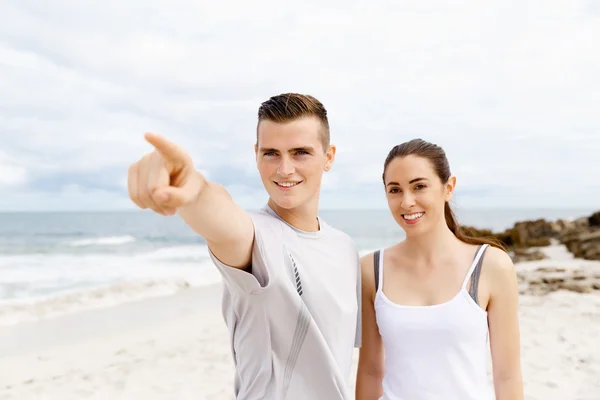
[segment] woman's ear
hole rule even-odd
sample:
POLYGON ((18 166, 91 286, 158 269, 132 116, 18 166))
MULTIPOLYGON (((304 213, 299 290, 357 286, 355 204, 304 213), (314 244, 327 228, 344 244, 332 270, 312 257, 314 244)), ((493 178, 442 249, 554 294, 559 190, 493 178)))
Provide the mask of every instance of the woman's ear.
POLYGON ((451 176, 445 185, 444 191, 445 201, 448 202, 452 199, 456 186, 456 178, 455 176, 451 176))

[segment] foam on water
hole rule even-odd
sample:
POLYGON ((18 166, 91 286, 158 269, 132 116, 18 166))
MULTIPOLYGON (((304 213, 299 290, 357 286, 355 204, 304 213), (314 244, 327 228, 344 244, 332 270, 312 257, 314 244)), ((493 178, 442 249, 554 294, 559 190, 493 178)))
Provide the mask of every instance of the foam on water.
MULTIPOLYGON (((112 306, 126 302, 141 300, 150 297, 170 295, 190 287, 196 287, 218 283, 222 278, 208 257, 208 249, 206 245, 181 245, 177 246, 159 248, 134 254, 102 254, 94 253, 72 254, 67 253, 10 255, 0 257, 0 269, 3 283, 0 287, 0 325, 11 325, 85 310, 112 306)), ((360 250, 361 256, 374 250, 360 250)))
POLYGON ((136 238, 130 235, 126 235, 122 236, 115 236, 92 238, 80 239, 67 242, 66 244, 73 247, 92 246, 110 246, 121 245, 134 242, 136 241, 136 238))
POLYGON ((220 282, 220 275, 209 259, 207 246, 203 245, 183 245, 138 252, 133 254, 113 254, 91 253, 75 254, 63 253, 45 254, 41 253, 0 256, 0 271, 2 278, 0 289, 0 325, 45 318, 90 308, 103 307, 153 296, 171 294, 182 288, 207 285, 220 282))

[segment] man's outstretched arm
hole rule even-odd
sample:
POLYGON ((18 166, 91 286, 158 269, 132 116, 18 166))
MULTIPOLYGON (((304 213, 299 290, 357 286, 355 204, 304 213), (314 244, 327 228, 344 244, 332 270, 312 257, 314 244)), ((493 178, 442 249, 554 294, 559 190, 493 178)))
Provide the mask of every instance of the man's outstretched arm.
POLYGON ((254 238, 254 226, 248 213, 236 204, 226 190, 219 183, 210 182, 196 169, 191 158, 187 152, 175 144, 156 134, 146 134, 145 138, 155 149, 130 166, 128 174, 128 189, 131 200, 141 209, 150 209, 162 215, 170 215, 179 214, 192 229, 205 239, 213 254, 224 264, 238 268, 245 268, 250 264, 252 247, 254 238))

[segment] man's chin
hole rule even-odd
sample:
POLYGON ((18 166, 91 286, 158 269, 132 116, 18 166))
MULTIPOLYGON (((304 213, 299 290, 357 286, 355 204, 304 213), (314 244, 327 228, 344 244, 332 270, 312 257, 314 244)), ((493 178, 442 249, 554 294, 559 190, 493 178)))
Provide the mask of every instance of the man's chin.
POLYGON ((288 210, 296 208, 299 206, 299 203, 293 199, 274 199, 272 197, 270 203, 278 208, 288 210))
POLYGON ((283 209, 288 210, 296 208, 303 204, 302 199, 298 196, 291 196, 289 195, 285 196, 281 196, 281 194, 275 194, 270 197, 269 203, 273 206, 283 209))

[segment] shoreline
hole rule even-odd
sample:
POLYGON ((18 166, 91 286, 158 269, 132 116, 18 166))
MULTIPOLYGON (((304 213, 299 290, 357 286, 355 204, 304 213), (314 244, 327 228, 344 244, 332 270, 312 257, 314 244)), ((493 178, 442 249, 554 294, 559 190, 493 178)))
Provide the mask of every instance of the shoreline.
MULTIPOLYGON (((184 296, 189 292, 191 296, 199 291, 221 284, 221 277, 214 267, 208 264, 200 265, 193 279, 177 278, 166 278, 162 280, 146 280, 114 283, 87 289, 80 289, 47 297, 35 299, 23 299, 0 302, 0 333, 4 327, 16 326, 60 318, 64 316, 78 314, 83 312, 104 310, 124 304, 137 303, 153 299, 167 299, 173 296, 184 296)), ((544 247, 533 247, 529 249, 545 254, 546 258, 527 261, 520 261, 515 263, 515 268, 518 274, 523 275, 530 273, 534 274, 536 269, 561 267, 573 271, 583 270, 590 271, 597 270, 600 279, 600 261, 588 260, 576 258, 561 244, 555 244, 544 247)), ((361 256, 376 249, 364 249, 359 252, 361 256)), ((0 354, 2 354, 2 345, 0 341, 0 354)))

